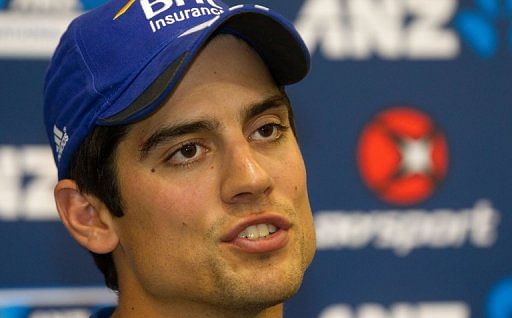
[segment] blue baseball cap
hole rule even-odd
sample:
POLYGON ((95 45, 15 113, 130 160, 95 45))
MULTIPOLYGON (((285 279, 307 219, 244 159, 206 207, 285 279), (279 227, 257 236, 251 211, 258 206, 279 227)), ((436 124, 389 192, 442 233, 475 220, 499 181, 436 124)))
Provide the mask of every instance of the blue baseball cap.
POLYGON ((132 123, 149 115, 161 106, 178 84, 197 54, 215 32, 230 33, 244 40, 256 50, 266 64, 278 85, 292 84, 304 78, 309 69, 310 58, 307 48, 291 22, 266 7, 255 5, 238 5, 230 7, 218 0, 114 0, 84 14, 74 20, 63 35, 51 61, 44 83, 44 115, 47 132, 57 166, 59 180, 68 177, 68 168, 71 158, 85 138, 98 126, 122 125, 132 123))

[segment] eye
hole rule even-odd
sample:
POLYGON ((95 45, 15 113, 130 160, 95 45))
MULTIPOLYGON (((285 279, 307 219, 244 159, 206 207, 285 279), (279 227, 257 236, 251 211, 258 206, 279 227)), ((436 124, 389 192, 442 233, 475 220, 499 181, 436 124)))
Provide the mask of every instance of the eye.
POLYGON ((186 165, 194 162, 204 156, 207 151, 205 147, 197 143, 188 143, 183 145, 166 158, 166 161, 172 165, 186 165))
POLYGON ((251 140, 261 141, 268 140, 278 140, 281 136, 282 134, 288 127, 281 125, 277 123, 270 123, 264 125, 260 127, 255 131, 253 133, 250 137, 251 140))

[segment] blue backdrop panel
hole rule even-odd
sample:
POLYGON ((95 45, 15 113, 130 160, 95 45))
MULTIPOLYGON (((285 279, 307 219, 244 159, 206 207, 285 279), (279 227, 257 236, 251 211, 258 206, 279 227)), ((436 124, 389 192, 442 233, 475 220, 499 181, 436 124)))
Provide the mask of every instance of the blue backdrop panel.
MULTIPOLYGON (((512 217, 512 170, 509 166, 512 161, 512 91, 509 84, 512 71, 512 1, 496 0, 267 0, 258 2, 280 11, 292 20, 303 35, 313 56, 312 69, 307 80, 288 89, 295 109, 300 140, 307 165, 310 196, 317 228, 318 251, 299 294, 286 304, 286 317, 355 318, 512 318, 512 217)), ((68 317, 86 317, 94 306, 115 302, 115 295, 101 288, 102 280, 89 255, 72 240, 58 221, 52 196, 56 176, 42 123, 42 82, 51 49, 56 43, 56 35, 72 16, 98 5, 103 1, 57 1, 53 4, 12 0, 0 2, 0 197, 0 251, 3 256, 0 266, 0 317, 29 317, 44 313, 59 313, 68 317)))

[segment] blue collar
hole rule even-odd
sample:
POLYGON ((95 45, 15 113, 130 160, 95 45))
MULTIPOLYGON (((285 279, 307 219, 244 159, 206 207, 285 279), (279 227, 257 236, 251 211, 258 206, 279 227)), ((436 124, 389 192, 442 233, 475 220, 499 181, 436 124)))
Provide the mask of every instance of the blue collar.
POLYGON ((116 307, 105 307, 100 309, 94 313, 92 315, 90 318, 110 318, 114 311, 115 311, 116 307))

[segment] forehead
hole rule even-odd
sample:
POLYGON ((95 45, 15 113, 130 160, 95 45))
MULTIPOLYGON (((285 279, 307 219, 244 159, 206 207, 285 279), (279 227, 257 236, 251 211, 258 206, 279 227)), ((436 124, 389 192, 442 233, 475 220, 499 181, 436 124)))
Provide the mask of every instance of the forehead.
POLYGON ((259 55, 245 42, 231 35, 219 34, 210 41, 196 58, 178 86, 163 106, 152 115, 133 126, 153 126, 163 121, 173 120, 178 121, 208 114, 219 114, 232 112, 238 107, 255 103, 270 96, 280 94, 279 90, 267 67, 259 55))
POLYGON ((201 95, 202 90, 197 87, 204 89, 205 95, 209 90, 210 94, 214 88, 216 93, 221 93, 232 94, 244 89, 257 90, 267 90, 276 88, 275 83, 267 67, 261 58, 252 47, 242 40, 231 35, 225 34, 219 34, 210 41, 200 53, 192 64, 179 85, 173 95, 173 100, 179 100, 195 93, 201 95))

